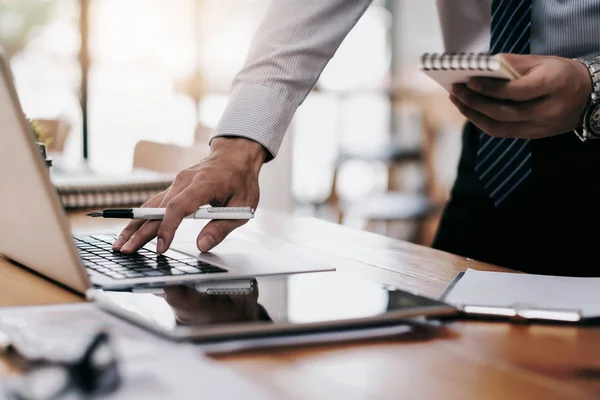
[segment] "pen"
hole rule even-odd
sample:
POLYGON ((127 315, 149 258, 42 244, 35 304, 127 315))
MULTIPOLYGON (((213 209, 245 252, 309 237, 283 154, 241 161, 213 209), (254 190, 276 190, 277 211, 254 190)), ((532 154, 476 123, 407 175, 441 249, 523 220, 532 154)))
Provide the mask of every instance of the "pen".
MULTIPOLYGON (((85 215, 93 217, 112 218, 137 219, 158 220, 162 220, 166 212, 166 208, 145 208, 114 209, 107 209, 99 211, 94 211, 85 215)), ((254 209, 250 207, 204 207, 197 210, 196 212, 185 217, 187 219, 251 219, 254 215, 254 209)))

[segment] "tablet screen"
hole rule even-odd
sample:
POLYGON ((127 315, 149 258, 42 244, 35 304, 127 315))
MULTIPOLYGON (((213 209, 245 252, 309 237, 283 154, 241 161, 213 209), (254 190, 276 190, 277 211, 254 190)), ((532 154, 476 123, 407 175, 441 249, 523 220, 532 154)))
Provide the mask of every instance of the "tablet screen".
POLYGON ((408 313, 418 310, 423 315, 448 314, 452 308, 444 303, 373 282, 361 277, 334 272, 326 272, 274 277, 265 277, 228 283, 205 283, 195 287, 179 285, 164 288, 162 293, 141 293, 105 292, 101 295, 114 305, 141 320, 164 331, 173 331, 181 327, 190 327, 208 329, 234 325, 287 324, 334 323, 338 321, 375 317, 397 312, 408 313))

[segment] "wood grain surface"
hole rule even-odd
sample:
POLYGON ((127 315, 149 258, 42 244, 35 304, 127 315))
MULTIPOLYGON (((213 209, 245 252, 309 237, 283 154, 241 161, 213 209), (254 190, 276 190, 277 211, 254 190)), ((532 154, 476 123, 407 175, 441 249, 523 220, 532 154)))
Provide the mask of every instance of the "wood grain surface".
MULTIPOLYGON (((600 399, 600 329, 593 326, 578 327, 547 324, 524 324, 503 322, 449 321, 446 327, 434 335, 416 332, 393 340, 359 342, 350 344, 289 348, 215 357, 220 361, 284 399, 532 399, 600 399)), ((371 279, 392 284, 433 297, 439 296, 456 274, 469 268, 500 271, 504 269, 408 243, 310 218, 263 212, 232 235, 290 255, 335 265, 337 269, 355 272, 371 279)), ((82 301, 79 297, 34 274, 0 259, 0 306, 43 304, 82 301)), ((122 221, 90 219, 79 213, 69 215, 74 231, 116 231, 124 225, 122 221)), ((195 235, 200 228, 196 227, 194 233, 184 229, 182 234, 195 235)), ((4 363, 0 370, 11 367, 4 363)))

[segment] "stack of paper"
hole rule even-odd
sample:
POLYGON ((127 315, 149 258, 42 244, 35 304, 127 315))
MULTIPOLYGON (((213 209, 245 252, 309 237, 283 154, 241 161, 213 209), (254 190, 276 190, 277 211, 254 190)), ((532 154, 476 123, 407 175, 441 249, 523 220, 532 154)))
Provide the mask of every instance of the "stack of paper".
POLYGON ((494 313, 494 308, 515 310, 517 314, 521 309, 539 316, 540 312, 561 313, 565 314, 574 313, 580 317, 572 321, 600 317, 600 278, 588 278, 566 277, 512 273, 487 272, 468 269, 463 275, 458 277, 442 297, 443 300, 462 309, 477 309, 481 311, 487 308, 489 313, 494 313))

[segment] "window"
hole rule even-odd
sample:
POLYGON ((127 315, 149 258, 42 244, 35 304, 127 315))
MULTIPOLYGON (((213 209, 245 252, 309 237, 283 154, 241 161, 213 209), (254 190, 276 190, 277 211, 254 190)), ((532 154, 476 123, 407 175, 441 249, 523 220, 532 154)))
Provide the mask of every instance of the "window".
POLYGON ((130 166, 135 142, 144 139, 190 146, 194 140, 194 132, 198 121, 210 128, 215 126, 224 108, 232 79, 243 63, 253 32, 261 18, 266 1, 216 0, 127 0, 94 0, 90 12, 90 40, 91 58, 89 99, 90 121, 90 162, 97 169, 110 169, 114 171, 126 171, 130 166))
MULTIPOLYGON (((318 91, 310 94, 299 109, 293 124, 294 136, 293 192, 296 199, 303 203, 324 201, 331 189, 334 163, 339 151, 358 151, 378 148, 390 138, 391 104, 389 93, 390 86, 391 44, 390 40, 391 26, 391 13, 379 2, 375 1, 349 34, 323 72, 317 84, 318 91)), ((348 162, 340 171, 338 186, 341 195, 347 198, 360 196, 368 191, 384 187, 387 181, 385 167, 376 165, 348 162)))
POLYGON ((81 157, 81 133, 82 115, 79 100, 79 94, 81 78, 78 57, 80 43, 79 26, 79 2, 75 0, 8 0, 0 2, 0 42, 10 63, 18 93, 25 113, 30 118, 64 118, 71 126, 71 136, 65 151, 70 158, 76 160, 81 157))
MULTIPOLYGON (((6 0, 0 3, 0 40, 9 50, 19 92, 26 111, 31 117, 66 116, 73 127, 65 157, 74 161, 81 160, 82 111, 78 101, 81 92, 80 37, 80 4, 89 4, 89 44, 88 105, 87 114, 90 164, 100 171, 125 172, 130 169, 135 142, 144 139, 187 145, 193 143, 196 124, 201 123, 210 129, 216 125, 226 104, 232 79, 243 64, 253 33, 261 21, 269 0, 6 0)), ((384 144, 397 128, 392 126, 393 110, 390 93, 392 89, 392 52, 406 52, 406 39, 393 48, 392 15, 388 8, 394 2, 402 21, 394 34, 415 42, 405 57, 395 57, 394 70, 408 70, 405 59, 412 60, 415 47, 420 52, 428 38, 438 37, 437 30, 428 35, 403 34, 406 29, 415 29, 414 25, 433 17, 432 1, 421 7, 422 1, 396 0, 376 0, 350 33, 319 79, 316 90, 309 95, 293 120, 293 192, 298 201, 309 202, 324 198, 330 191, 334 160, 340 150, 363 150, 384 144), (421 13, 414 21, 405 15, 415 15, 415 9, 421 13)), ((349 163, 340 172, 339 189, 345 196, 351 197, 384 187, 387 180, 384 166, 349 163)))
POLYGON ((109 172, 124 172, 130 169, 134 145, 142 139, 186 145, 192 142, 196 116, 193 99, 177 91, 175 85, 176 79, 189 71, 194 61, 194 23, 192 1, 142 0, 98 0, 91 2, 89 38, 90 44, 89 93, 89 116, 90 164, 94 169, 109 172))

